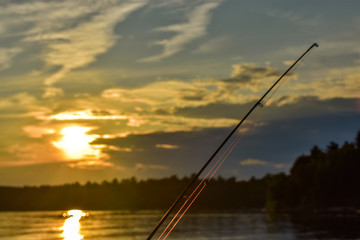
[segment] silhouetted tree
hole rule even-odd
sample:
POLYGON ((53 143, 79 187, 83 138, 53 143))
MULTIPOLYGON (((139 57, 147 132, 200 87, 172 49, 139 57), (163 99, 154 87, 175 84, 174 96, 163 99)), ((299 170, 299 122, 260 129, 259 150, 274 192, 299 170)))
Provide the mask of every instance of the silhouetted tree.
POLYGON ((327 152, 335 151, 339 149, 339 145, 336 143, 332 141, 331 141, 329 145, 327 147, 327 152))
POLYGON ((357 149, 360 149, 360 130, 359 130, 356 137, 356 145, 357 149))
POLYGON ((269 207, 274 203, 281 203, 280 206, 295 207, 303 209, 326 208, 333 206, 351 206, 360 207, 360 193, 356 190, 360 184, 360 174, 358 174, 360 167, 360 152, 357 147, 360 138, 358 133, 355 143, 346 142, 340 147, 336 142, 330 142, 327 146, 327 151, 324 152, 316 146, 312 148, 309 155, 302 155, 296 160, 290 171, 290 175, 288 179, 284 178, 269 185, 268 191, 270 191, 268 202, 269 207), (279 189, 289 186, 290 184, 291 188, 285 191, 289 191, 284 195, 278 193, 279 189), (295 196, 292 200, 288 195, 295 196))

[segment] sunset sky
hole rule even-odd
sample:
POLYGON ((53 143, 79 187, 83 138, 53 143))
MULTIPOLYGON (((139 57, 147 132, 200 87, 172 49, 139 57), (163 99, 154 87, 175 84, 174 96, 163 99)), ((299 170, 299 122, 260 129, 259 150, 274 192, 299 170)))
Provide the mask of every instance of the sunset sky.
POLYGON ((251 1, 223 0, 156 0, 18 1, 2 0, 0 4, 0 112, 1 119, 0 152, 0 185, 32 185, 111 180, 134 176, 139 179, 158 178, 172 175, 185 176, 197 171, 252 105, 281 74, 315 41, 319 44, 296 70, 286 78, 281 87, 257 116, 243 131, 244 136, 218 173, 226 177, 233 176, 239 179, 247 179, 252 176, 261 177, 267 173, 288 172, 296 157, 309 151, 315 144, 324 149, 331 140, 342 144, 345 140, 353 141, 360 126, 360 2, 356 0, 340 1, 309 1, 267 0, 251 1))

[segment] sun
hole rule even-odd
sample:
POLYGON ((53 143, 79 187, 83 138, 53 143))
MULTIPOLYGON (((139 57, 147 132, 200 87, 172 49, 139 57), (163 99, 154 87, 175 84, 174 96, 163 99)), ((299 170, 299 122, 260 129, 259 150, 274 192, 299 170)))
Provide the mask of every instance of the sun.
POLYGON ((63 151, 68 159, 73 159, 94 158, 98 158, 100 154, 100 149, 96 149, 89 144, 96 139, 96 135, 88 135, 87 132, 93 129, 89 127, 75 126, 69 126, 61 129, 60 133, 63 137, 58 141, 53 143, 54 146, 63 151))

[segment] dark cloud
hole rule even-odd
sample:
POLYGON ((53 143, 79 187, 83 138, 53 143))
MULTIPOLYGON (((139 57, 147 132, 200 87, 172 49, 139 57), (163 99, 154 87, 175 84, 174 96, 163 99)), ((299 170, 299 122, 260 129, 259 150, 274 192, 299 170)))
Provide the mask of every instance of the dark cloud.
POLYGON ((207 92, 205 89, 201 89, 199 88, 197 89, 181 89, 179 92, 180 98, 184 100, 191 101, 203 101, 207 94, 207 92))
MULTIPOLYGON (((126 165, 126 167, 131 167, 139 163, 147 165, 163 165, 169 167, 169 171, 174 173, 174 171, 179 170, 179 175, 189 171, 193 167, 200 167, 202 162, 201 159, 207 158, 211 153, 212 150, 219 144, 222 139, 230 130, 226 128, 216 128, 214 129, 205 129, 186 132, 159 133, 136 135, 130 135, 126 138, 106 139, 99 139, 94 143, 133 148, 133 152, 120 152, 114 151, 108 152, 113 160, 115 164, 126 165), (160 144, 179 146, 173 149, 160 148, 156 147, 160 144)), ((167 176, 170 172, 162 172, 157 174, 167 176)))
MULTIPOLYGON (((342 143, 347 140, 352 141, 360 127, 360 115, 356 113, 344 112, 343 114, 335 113, 324 113, 317 116, 306 116, 294 119, 286 118, 267 122, 267 124, 255 127, 245 134, 222 168, 220 174, 228 176, 234 175, 236 170, 239 178, 249 178, 253 175, 260 177, 269 172, 288 171, 291 165, 300 154, 307 153, 312 146, 317 145, 321 147, 325 146, 331 141, 342 143), (240 166, 239 162, 248 159, 257 159, 270 163, 264 167, 254 166, 240 166), (284 168, 276 168, 277 165, 289 166, 284 168)), ((134 165, 138 163, 157 165, 164 165, 168 167, 168 171, 153 171, 151 175, 144 172, 142 177, 166 176, 173 174, 186 175, 198 170, 227 135, 232 128, 214 128, 188 132, 161 133, 142 135, 132 135, 125 138, 109 139, 98 140, 97 143, 119 146, 135 147, 140 150, 126 153, 120 152, 107 152, 111 156, 115 163, 134 165), (162 149, 156 148, 156 144, 167 144, 179 146, 175 149, 162 149)))
MULTIPOLYGON (((265 106, 259 118, 266 120, 274 120, 284 118, 293 118, 315 116, 326 114, 346 112, 356 112, 357 110, 358 99, 335 98, 333 99, 322 100, 317 97, 300 97, 290 102, 292 103, 284 104, 278 106, 279 103, 284 102, 290 98, 289 96, 285 96, 275 101, 271 105, 265 106)), ((255 101, 244 104, 235 104, 215 103, 204 106, 196 107, 177 108, 174 114, 181 116, 201 118, 227 118, 238 119, 245 115, 250 108, 255 104, 255 101)))
POLYGON ((231 84, 237 84, 250 83, 253 79, 251 75, 244 74, 240 74, 237 76, 235 76, 231 78, 220 80, 224 83, 231 84))
POLYGON ((262 114, 264 119, 273 120, 283 118, 289 119, 309 117, 315 117, 330 114, 339 114, 356 113, 356 102, 359 101, 355 98, 339 98, 327 99, 323 100, 316 97, 309 96, 307 97, 301 97, 297 98, 294 102, 278 106, 276 102, 269 106, 268 110, 264 110, 262 114))
POLYGON ((110 116, 112 115, 109 111, 105 110, 98 109, 94 109, 90 111, 92 112, 91 113, 95 116, 110 116))
POLYGON ((237 119, 239 118, 247 112, 252 106, 256 102, 249 102, 251 103, 241 104, 216 103, 214 103, 204 106, 195 107, 177 108, 174 114, 181 116, 189 117, 208 118, 212 119, 213 118, 232 118, 237 119))
POLYGON ((268 77, 278 76, 281 74, 280 73, 277 69, 270 66, 262 67, 252 64, 242 64, 238 65, 233 65, 234 70, 232 74, 231 78, 220 80, 224 83, 229 84, 247 84, 252 83, 252 82, 261 80, 268 77))

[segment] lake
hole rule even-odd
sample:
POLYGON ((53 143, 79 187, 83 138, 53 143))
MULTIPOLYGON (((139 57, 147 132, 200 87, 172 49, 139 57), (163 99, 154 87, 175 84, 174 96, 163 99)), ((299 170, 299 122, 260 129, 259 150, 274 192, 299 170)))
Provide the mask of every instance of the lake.
MULTIPOLYGON (((164 212, 158 211, 75 211, 71 212, 61 211, 31 211, 27 212, 0 212, 0 240, 54 240, 58 239, 67 240, 93 239, 104 240, 145 240, 148 235, 161 217, 164 212)), ((287 215, 270 216, 264 213, 190 213, 185 216, 167 239, 192 239, 196 240, 217 239, 221 240, 234 239, 328 239, 360 239, 360 221, 356 218, 306 218, 287 215)))

